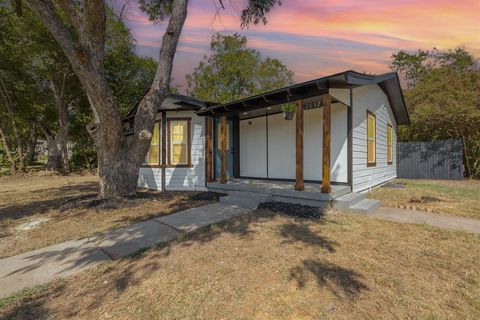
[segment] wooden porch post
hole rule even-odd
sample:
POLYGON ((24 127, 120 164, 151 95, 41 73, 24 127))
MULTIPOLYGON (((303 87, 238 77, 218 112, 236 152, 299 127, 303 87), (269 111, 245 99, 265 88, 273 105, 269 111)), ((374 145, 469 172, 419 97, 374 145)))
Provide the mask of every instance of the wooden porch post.
POLYGON ((213 177, 213 124, 213 118, 207 118, 207 151, 206 155, 207 159, 206 163, 207 165, 207 182, 211 182, 214 180, 213 177))
POLYGON ((295 190, 300 191, 304 191, 304 173, 303 152, 303 141, 304 123, 303 104, 303 100, 298 100, 296 103, 296 177, 295 190))
POLYGON ((221 157, 221 165, 220 180, 219 182, 224 185, 227 181, 226 173, 227 165, 226 144, 226 139, 227 121, 226 116, 222 116, 220 120, 220 133, 219 138, 220 136, 221 157))
POLYGON ((322 180, 321 193, 331 193, 330 168, 330 159, 331 129, 331 97, 328 93, 322 96, 323 104, 323 135, 322 164, 322 180))

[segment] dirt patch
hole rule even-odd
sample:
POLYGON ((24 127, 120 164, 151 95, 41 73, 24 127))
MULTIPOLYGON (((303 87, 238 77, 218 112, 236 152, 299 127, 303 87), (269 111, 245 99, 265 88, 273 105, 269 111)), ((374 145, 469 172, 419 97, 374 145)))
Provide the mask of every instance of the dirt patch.
POLYGON ((132 197, 106 200, 97 198, 98 180, 96 176, 88 175, 59 176, 55 175, 40 176, 36 175, 20 177, 0 177, 0 257, 7 257, 62 242, 91 236, 107 230, 127 225, 134 222, 172 213, 207 204, 217 200, 219 195, 214 193, 204 192, 157 192, 142 190, 132 197))
POLYGON ((439 202, 443 201, 443 200, 436 197, 427 196, 423 196, 419 198, 414 197, 412 198, 411 198, 409 202, 412 203, 423 203, 423 204, 435 202, 439 202))
POLYGON ((393 184, 398 184, 405 185, 405 188, 378 188, 367 194, 367 197, 380 200, 383 206, 395 207, 451 215, 480 219, 480 181, 474 180, 453 181, 439 180, 407 180, 403 179, 394 181, 393 184))
POLYGON ((361 216, 334 214, 319 220, 300 219, 260 209, 247 216, 205 229, 182 240, 152 249, 141 255, 106 264, 68 279, 54 282, 40 292, 32 291, 0 302, 0 315, 7 319, 75 318, 80 319, 391 319, 476 319, 480 317, 479 292, 480 280, 480 238, 471 234, 447 231, 420 226, 392 223, 361 216))

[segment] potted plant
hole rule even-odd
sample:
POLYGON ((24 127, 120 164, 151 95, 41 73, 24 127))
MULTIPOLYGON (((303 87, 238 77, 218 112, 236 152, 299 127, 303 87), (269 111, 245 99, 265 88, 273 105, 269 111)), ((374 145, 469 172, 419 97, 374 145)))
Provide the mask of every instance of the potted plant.
POLYGON ((294 103, 286 103, 282 105, 281 108, 283 112, 283 116, 285 120, 292 120, 295 112, 296 106, 294 103))

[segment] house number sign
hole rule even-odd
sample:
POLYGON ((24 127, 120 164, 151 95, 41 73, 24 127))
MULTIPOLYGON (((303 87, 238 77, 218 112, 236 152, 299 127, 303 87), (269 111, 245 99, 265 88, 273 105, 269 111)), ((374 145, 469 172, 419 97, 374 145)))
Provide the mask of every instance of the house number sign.
POLYGON ((317 101, 313 101, 305 103, 304 102, 304 107, 303 105, 304 110, 308 110, 313 109, 320 108, 324 105, 323 104, 322 100, 315 100, 317 101))

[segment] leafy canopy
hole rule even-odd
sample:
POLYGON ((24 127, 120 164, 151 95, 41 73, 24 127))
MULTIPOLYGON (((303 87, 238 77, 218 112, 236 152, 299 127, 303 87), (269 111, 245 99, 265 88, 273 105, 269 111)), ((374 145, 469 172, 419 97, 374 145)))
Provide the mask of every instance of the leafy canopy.
POLYGON ((194 69, 193 73, 186 76, 188 87, 188 93, 197 98, 209 101, 221 102, 225 102, 242 98, 263 92, 268 91, 289 85, 293 83, 293 72, 288 69, 281 61, 269 57, 263 58, 258 51, 247 47, 247 38, 238 34, 228 35, 224 35, 217 33, 214 34, 210 45, 211 53, 209 57, 205 56, 203 61, 199 62, 198 66, 194 69))
POLYGON ((393 69, 408 72, 407 82, 410 78, 410 88, 404 92, 406 102, 411 120, 411 125, 399 128, 399 138, 403 141, 436 140, 441 139, 460 138, 464 141, 465 161, 466 172, 472 177, 480 178, 480 70, 476 60, 471 53, 462 48, 442 52, 435 50, 431 52, 420 50, 414 53, 409 53, 402 51, 393 56, 393 69))
MULTIPOLYGON (((247 4, 240 14, 241 28, 247 28, 252 24, 257 24, 261 22, 266 25, 267 21, 267 15, 276 5, 280 6, 283 2, 280 0, 248 0, 247 4)), ((156 22, 160 22, 165 20, 170 16, 173 6, 173 0, 140 0, 140 8, 148 15, 150 20, 156 22)), ((213 0, 215 4, 217 1, 220 9, 225 9, 224 0, 213 0)))

